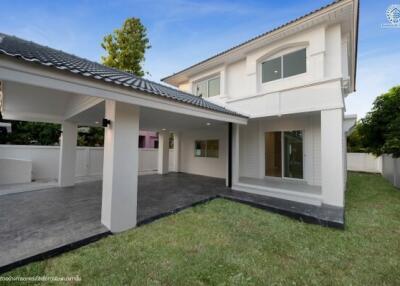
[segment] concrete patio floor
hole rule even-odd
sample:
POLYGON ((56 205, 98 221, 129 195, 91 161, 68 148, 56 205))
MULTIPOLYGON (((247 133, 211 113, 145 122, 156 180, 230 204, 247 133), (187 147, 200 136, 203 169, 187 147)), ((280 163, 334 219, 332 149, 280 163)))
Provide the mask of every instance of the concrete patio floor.
MULTIPOLYGON (((93 236, 109 232, 100 222, 101 212, 101 195, 102 181, 90 182, 78 183, 74 186, 62 188, 56 187, 33 191, 0 196, 0 267, 93 236)), ((139 176, 138 199, 138 225, 180 208, 186 207, 209 198, 226 191, 225 180, 193 175, 172 173, 167 175, 149 175, 139 176)))
MULTIPOLYGON (((77 183, 74 187, 54 188, 0 196, 0 269, 5 269, 9 266, 34 256, 51 251, 64 246, 109 232, 100 222, 101 213, 102 181, 77 183)), ((343 227, 344 223, 343 209, 324 206, 320 207, 252 194, 233 191, 226 187, 224 179, 220 179, 181 173, 171 173, 167 175, 149 175, 139 176, 138 191, 138 226, 176 211, 213 198, 220 197, 248 204, 260 208, 276 212, 310 222, 337 227, 343 227)))

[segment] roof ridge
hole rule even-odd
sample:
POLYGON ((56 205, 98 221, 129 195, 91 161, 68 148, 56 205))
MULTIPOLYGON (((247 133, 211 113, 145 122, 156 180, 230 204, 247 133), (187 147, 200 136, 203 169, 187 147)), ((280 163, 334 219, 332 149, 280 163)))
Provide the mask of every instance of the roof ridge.
POLYGON ((211 60, 229 52, 247 44, 253 41, 263 37, 269 34, 285 27, 289 25, 307 17, 322 10, 334 5, 335 4, 346 0, 334 0, 334 1, 327 4, 321 7, 311 11, 305 14, 278 26, 272 29, 262 33, 249 39, 234 46, 205 59, 179 71, 167 76, 163 78, 161 78, 161 81, 165 81, 167 79, 176 75, 184 72, 192 68, 207 62, 211 60))

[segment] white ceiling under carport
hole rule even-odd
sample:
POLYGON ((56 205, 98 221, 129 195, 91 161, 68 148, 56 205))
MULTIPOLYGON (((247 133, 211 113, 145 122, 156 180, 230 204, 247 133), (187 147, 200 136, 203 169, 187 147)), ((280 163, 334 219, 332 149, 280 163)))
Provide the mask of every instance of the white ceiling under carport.
MULTIPOLYGON (((3 114, 6 119, 59 123, 67 118, 72 121, 77 123, 82 126, 100 126, 105 113, 105 101, 100 98, 73 93, 20 83, 9 81, 5 81, 3 85, 3 114)), ((140 130, 158 131, 165 129, 172 131, 180 131, 189 130, 227 124, 225 122, 161 110, 140 106, 140 130)))
MULTIPOLYGON (((203 128, 211 128, 214 126, 227 124, 227 123, 214 120, 191 116, 144 107, 140 107, 140 121, 139 125, 141 130, 158 131, 165 129, 171 131, 182 131, 203 128)), ((100 125, 105 113, 105 104, 104 101, 71 118, 71 120, 83 125, 95 126, 100 125)))

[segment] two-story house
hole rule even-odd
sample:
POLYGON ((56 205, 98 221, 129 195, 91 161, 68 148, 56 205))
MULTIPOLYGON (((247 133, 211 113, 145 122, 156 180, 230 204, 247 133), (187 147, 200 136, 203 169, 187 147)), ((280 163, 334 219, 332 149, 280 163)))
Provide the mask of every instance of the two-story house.
MULTIPOLYGON (((4 119, 60 123, 62 127, 59 156, 58 183, 64 192, 71 192, 75 183, 77 126, 104 126, 104 155, 102 181, 101 223, 114 233, 137 226, 138 219, 149 213, 158 218, 162 212, 173 213, 175 209, 182 209, 182 204, 190 205, 222 192, 231 196, 252 196, 252 203, 262 200, 279 203, 279 208, 285 208, 292 212, 311 209, 326 212, 323 219, 343 225, 344 196, 346 181, 345 136, 345 97, 355 90, 358 22, 358 0, 339 0, 163 79, 175 88, 157 83, 54 49, 12 36, 0 33, 0 109, 4 119), (158 132, 158 178, 144 186, 139 184, 138 171, 140 130, 158 132), (146 211, 137 208, 138 194, 161 188, 152 198, 148 193, 143 200, 148 198, 146 211), (192 174, 214 177, 211 184, 192 174), (173 150, 169 148, 170 133, 174 134, 173 150), (174 192, 176 188, 184 191, 180 197, 174 192), (165 176, 169 172, 177 173, 165 176)), ((61 195, 54 205, 65 204, 61 195)), ((36 214, 33 210, 25 212, 29 216, 36 214)), ((91 188, 89 183, 80 188, 91 188)), ((318 212, 315 217, 321 219, 318 212)))
MULTIPOLYGON (((335 2, 320 9, 231 48, 163 79, 163 81, 209 101, 249 116, 248 125, 235 125, 234 130, 233 178, 232 189, 319 205, 324 204, 339 207, 344 207, 344 193, 346 184, 344 118, 346 96, 355 90, 357 41, 358 2, 353 0, 346 0, 335 2)), ((210 168, 210 173, 203 169, 202 174, 213 175, 210 168)))

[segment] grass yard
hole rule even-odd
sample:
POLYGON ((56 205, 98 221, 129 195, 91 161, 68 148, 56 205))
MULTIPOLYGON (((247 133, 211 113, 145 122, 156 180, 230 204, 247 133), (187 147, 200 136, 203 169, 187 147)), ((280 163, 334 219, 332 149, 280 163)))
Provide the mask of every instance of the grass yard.
POLYGON ((2 276, 80 276, 84 285, 251 285, 400 285, 400 192, 378 175, 355 173, 349 173, 348 190, 346 194, 346 231, 338 230, 302 223, 295 220, 244 205, 220 199, 186 210, 178 214, 164 218, 145 226, 117 235, 106 238, 98 242, 43 262, 34 263, 4 274, 2 276))

